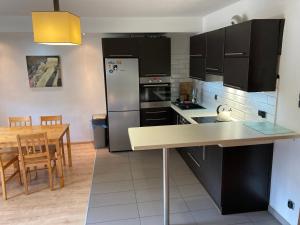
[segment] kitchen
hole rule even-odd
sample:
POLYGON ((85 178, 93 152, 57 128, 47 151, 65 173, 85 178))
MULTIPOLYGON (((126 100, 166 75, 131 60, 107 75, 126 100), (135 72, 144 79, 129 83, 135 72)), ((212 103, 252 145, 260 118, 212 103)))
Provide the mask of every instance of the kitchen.
MULTIPOLYGON (((296 28, 298 2, 277 2, 270 9, 256 1, 243 0, 211 11, 200 19, 186 17, 179 21, 164 17, 157 20, 144 18, 140 20, 126 18, 113 26, 106 26, 120 20, 99 19, 95 27, 91 18, 83 18, 85 30, 84 43, 80 48, 52 47, 37 47, 30 43, 30 35, 20 33, 13 36, 8 33, 26 30, 10 20, 12 28, 3 27, 1 50, 21 61, 22 56, 10 46, 22 49, 22 54, 61 54, 65 64, 63 80, 66 86, 48 93, 38 90, 29 93, 12 78, 3 78, 4 84, 12 83, 22 90, 15 92, 14 96, 23 96, 29 104, 37 103, 33 117, 49 111, 66 114, 66 120, 71 122, 71 139, 78 142, 91 140, 91 127, 87 124, 92 114, 99 113, 107 114, 110 153, 98 149, 97 153, 87 224, 115 224, 163 224, 162 150, 146 151, 127 151, 139 146, 120 137, 128 132, 128 128, 141 126, 145 128, 160 125, 177 127, 180 134, 186 126, 193 126, 194 131, 206 137, 198 127, 214 131, 222 127, 228 132, 218 137, 223 138, 241 128, 231 123, 242 124, 246 121, 266 121, 280 125, 276 129, 281 135, 269 135, 273 137, 262 144, 264 134, 256 136, 246 128, 256 147, 253 152, 246 143, 236 139, 242 145, 220 145, 209 145, 197 136, 198 145, 179 146, 170 151, 170 219, 176 224, 296 224, 299 216, 298 183, 297 171, 298 145, 297 135, 288 131, 299 132, 298 79, 295 75, 298 65, 294 57, 298 45, 296 28), (254 19, 271 19, 277 22, 276 29, 261 28, 254 19), (134 67, 135 79, 131 80, 128 89, 123 89, 127 80, 113 79, 123 75, 134 67), (231 26, 231 17, 240 14, 245 22, 231 26), (205 206, 193 208, 192 201, 202 199, 205 206), (56 98, 46 107, 41 98, 47 99, 51 96, 56 98), (229 184, 224 192, 220 192, 220 179, 222 184, 229 184), (259 61, 265 66, 263 75, 259 73, 259 61), (186 98, 193 102, 181 105, 178 101, 186 98), (281 48, 281 22, 285 18, 281 48), (110 192, 102 188, 109 183, 113 185, 110 192), (244 175, 238 171, 258 174, 254 177, 244 175), (73 74, 75 79, 68 84, 68 74, 73 74), (122 98, 114 98, 114 92, 123 93, 122 98), (126 182, 133 183, 133 187, 127 187, 121 188, 126 182), (199 109, 181 109, 173 103, 183 107, 194 107, 199 109), (244 24, 248 24, 237 31, 232 28, 244 24), (141 188, 143 179, 149 188, 141 188), (218 168, 223 163, 223 174, 218 168), (261 38, 256 35, 260 32, 264 32, 261 38), (128 107, 130 99, 134 107, 128 107), (258 188, 254 192, 250 184, 258 188), (250 211, 262 211, 251 215, 250 211), (33 100, 37 93, 42 96, 33 100), (126 63, 135 65, 126 68, 126 63), (194 194, 187 189, 194 188, 194 194), (123 117, 126 113, 134 116, 123 117), (50 104, 58 107, 51 109, 50 104), (216 157, 210 162, 211 155, 216 157), (189 176, 190 182, 184 183, 189 176), (244 44, 251 42, 251 47, 244 44), (85 78, 80 73, 87 73, 85 78), (136 44, 128 43, 134 40, 136 44), (154 49, 160 49, 159 54, 154 49), (67 101, 71 103, 64 106, 67 101), (250 158, 258 160, 253 162, 250 158)), ((14 112, 32 113, 28 108, 20 112, 20 107, 14 106, 14 112)), ((11 67, 13 75, 22 71, 17 67, 11 67)), ((1 114, 4 119, 13 112, 8 110, 1 114)), ((15 60, 3 57, 4 63, 11 63, 15 60)), ((9 89, 7 84, 3 89, 3 94, 8 93, 9 89)), ((156 132, 161 137, 168 137, 167 133, 156 132)), ((186 130, 183 136, 194 136, 186 130)), ((8 107, 8 102, 3 100, 3 108, 8 107)), ((2 119, 1 126, 7 123, 2 119)), ((252 127, 258 124, 247 124, 252 127)))

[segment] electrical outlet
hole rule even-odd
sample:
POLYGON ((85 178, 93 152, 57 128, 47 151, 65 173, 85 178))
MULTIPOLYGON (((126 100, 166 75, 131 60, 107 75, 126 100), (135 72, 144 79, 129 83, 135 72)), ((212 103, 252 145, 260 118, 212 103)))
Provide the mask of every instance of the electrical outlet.
POLYGON ((258 116, 261 116, 262 118, 266 118, 266 112, 261 110, 258 110, 258 116))
MULTIPOLYGON (((214 99, 217 100, 218 100, 218 96, 219 95, 215 94, 214 99)), ((300 98, 299 100, 299 105, 300 103, 300 98)))
POLYGON ((292 200, 288 200, 287 206, 289 207, 287 208, 294 210, 295 206, 295 204, 292 200))

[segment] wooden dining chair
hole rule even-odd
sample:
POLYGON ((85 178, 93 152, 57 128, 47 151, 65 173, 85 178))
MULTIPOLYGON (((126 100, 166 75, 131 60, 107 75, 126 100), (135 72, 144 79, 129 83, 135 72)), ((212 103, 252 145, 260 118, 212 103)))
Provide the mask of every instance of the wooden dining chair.
POLYGON ((4 200, 7 200, 7 194, 6 185, 8 181, 9 181, 18 174, 19 174, 20 182, 21 183, 20 167, 19 166, 18 156, 17 152, 13 151, 11 150, 13 149, 0 149, 1 150, 0 159, 0 173, 2 189, 2 195, 4 200), (6 171, 10 171, 10 174, 8 175, 7 176, 6 171), (13 169, 15 171, 12 173, 13 169), (14 168, 14 169, 12 168, 13 166, 14 168))
POLYGON ((29 169, 32 167, 39 169, 47 169, 49 177, 49 185, 51 190, 55 189, 54 188, 54 182, 53 175, 56 170, 56 164, 55 151, 50 151, 49 149, 48 142, 47 133, 34 133, 36 134, 21 135, 17 135, 18 149, 19 152, 20 166, 21 173, 23 178, 25 193, 29 195, 28 186, 28 181, 27 177, 29 169))
POLYGON ((17 127, 28 126, 32 126, 32 120, 31 116, 27 116, 29 117, 9 117, 9 127, 17 127))
POLYGON ((62 116, 60 115, 56 115, 58 116, 42 116, 40 117, 40 121, 41 125, 61 125, 62 123, 62 116))
MULTIPOLYGON (((60 115, 56 115, 54 116, 41 116, 40 119, 40 124, 43 126, 60 125, 62 125, 63 121, 62 120, 62 116, 60 115)), ((64 165, 66 165, 66 163, 64 149, 63 138, 61 141, 62 152, 62 156, 64 165)), ((53 147, 50 144, 51 148, 53 147)))

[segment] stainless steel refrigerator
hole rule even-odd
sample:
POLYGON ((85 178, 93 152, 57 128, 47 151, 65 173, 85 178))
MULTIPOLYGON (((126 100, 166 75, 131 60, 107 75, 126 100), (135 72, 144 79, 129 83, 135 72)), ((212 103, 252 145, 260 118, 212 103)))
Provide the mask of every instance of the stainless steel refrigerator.
POLYGON ((106 91, 107 99, 109 142, 110 151, 122 151, 131 150, 131 148, 128 133, 128 127, 140 127, 139 84, 139 66, 137 58, 105 58, 106 91))

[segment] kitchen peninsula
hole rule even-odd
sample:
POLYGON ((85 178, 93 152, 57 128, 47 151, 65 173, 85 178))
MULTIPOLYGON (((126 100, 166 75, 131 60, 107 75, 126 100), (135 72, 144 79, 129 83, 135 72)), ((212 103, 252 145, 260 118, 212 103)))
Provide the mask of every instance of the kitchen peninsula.
POLYGON ((164 225, 169 225, 169 170, 169 160, 168 156, 171 149, 196 146, 209 146, 213 145, 226 146, 247 146, 251 145, 271 143, 277 140, 286 139, 295 139, 300 137, 300 135, 294 132, 279 134, 265 135, 248 127, 242 122, 229 122, 225 123, 192 124, 176 126, 178 125, 150 127, 129 128, 129 133, 132 149, 135 151, 140 151, 155 149, 163 149, 163 170, 164 218, 164 225))

